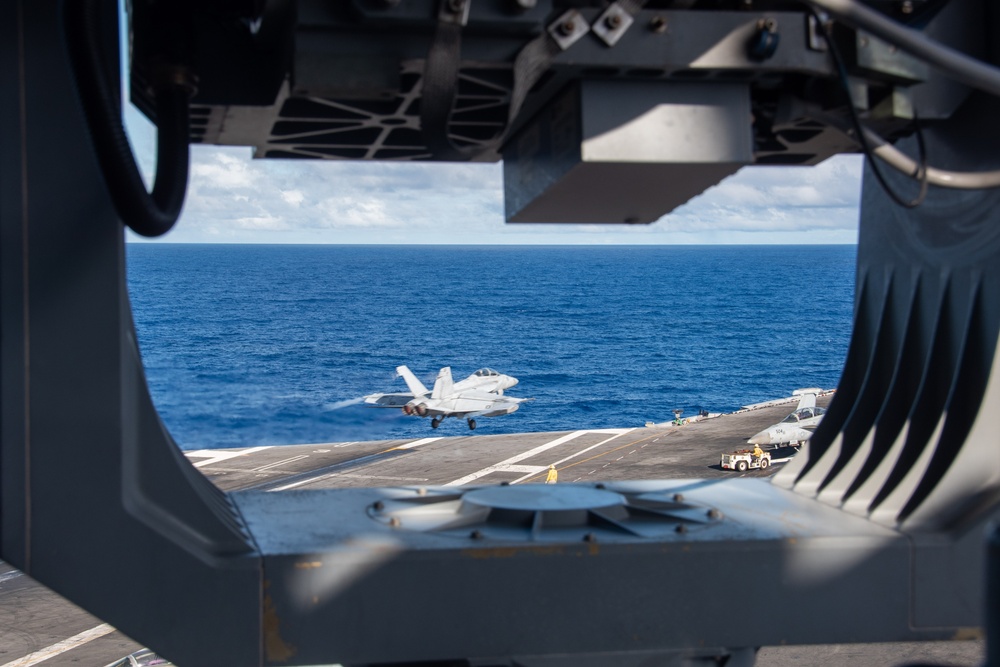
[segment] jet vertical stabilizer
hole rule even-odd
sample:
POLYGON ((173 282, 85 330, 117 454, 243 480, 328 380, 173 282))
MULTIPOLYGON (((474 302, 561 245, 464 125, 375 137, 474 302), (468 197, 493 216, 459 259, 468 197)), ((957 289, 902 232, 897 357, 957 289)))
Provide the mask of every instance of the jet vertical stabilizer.
POLYGON ((431 397, 433 399, 441 399, 453 394, 453 381, 450 367, 442 367, 439 372, 435 382, 431 397))
POLYGON ((428 394, 429 390, 422 384, 407 366, 403 365, 396 368, 397 373, 402 377, 410 390, 414 395, 414 397, 424 396, 428 394))
POLYGON ((810 408, 814 408, 816 405, 816 398, 818 394, 823 393, 823 390, 818 388, 810 388, 806 389, 799 389, 792 392, 792 396, 801 396, 797 409, 810 408))

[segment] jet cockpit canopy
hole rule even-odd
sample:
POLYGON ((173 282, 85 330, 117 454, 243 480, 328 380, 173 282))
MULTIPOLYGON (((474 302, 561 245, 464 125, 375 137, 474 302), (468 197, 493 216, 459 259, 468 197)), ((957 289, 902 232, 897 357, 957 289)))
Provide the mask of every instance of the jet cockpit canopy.
POLYGON ((809 407, 797 410, 788 415, 785 419, 782 420, 782 423, 796 423, 825 415, 826 409, 821 407, 809 407))

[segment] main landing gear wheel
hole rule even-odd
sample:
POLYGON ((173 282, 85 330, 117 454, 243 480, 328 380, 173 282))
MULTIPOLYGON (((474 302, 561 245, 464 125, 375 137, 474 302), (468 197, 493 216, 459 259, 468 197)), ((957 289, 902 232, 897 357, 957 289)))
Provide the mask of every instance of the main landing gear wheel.
POLYGON ((475 430, 477 425, 475 419, 469 419, 468 421, 468 425, 470 430, 475 430))
POLYGON ((439 427, 441 420, 441 419, 436 417, 431 419, 431 427, 435 429, 439 427))

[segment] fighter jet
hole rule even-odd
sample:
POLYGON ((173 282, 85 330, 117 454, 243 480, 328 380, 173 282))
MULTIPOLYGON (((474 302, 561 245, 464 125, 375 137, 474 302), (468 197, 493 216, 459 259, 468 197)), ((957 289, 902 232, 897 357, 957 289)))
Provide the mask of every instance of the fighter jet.
POLYGON ((504 415, 516 411, 521 403, 531 399, 504 396, 503 391, 519 383, 517 379, 488 368, 481 368, 464 380, 453 382, 450 367, 441 368, 432 390, 428 390, 410 370, 406 365, 396 368, 399 376, 403 377, 411 393, 386 393, 372 394, 364 397, 365 403, 373 407, 399 407, 404 414, 422 417, 431 416, 431 428, 437 428, 445 417, 465 418, 471 431, 476 428, 476 417, 490 417, 504 415))
POLYGON ((775 446, 783 444, 798 445, 808 440, 826 412, 825 408, 816 407, 816 398, 823 390, 816 388, 794 390, 792 396, 802 396, 796 409, 779 423, 771 426, 755 435, 748 440, 748 444, 755 445, 771 445, 775 446))

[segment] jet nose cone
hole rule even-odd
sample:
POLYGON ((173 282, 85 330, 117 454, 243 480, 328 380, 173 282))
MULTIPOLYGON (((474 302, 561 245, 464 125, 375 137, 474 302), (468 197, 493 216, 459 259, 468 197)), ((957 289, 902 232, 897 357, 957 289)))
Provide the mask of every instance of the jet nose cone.
POLYGON ((508 378, 505 383, 506 388, 512 387, 518 384, 518 379, 513 377, 508 377, 508 378))
POLYGON ((771 437, 769 431, 763 431, 751 437, 748 441, 748 444, 755 445, 766 445, 771 443, 771 437))

